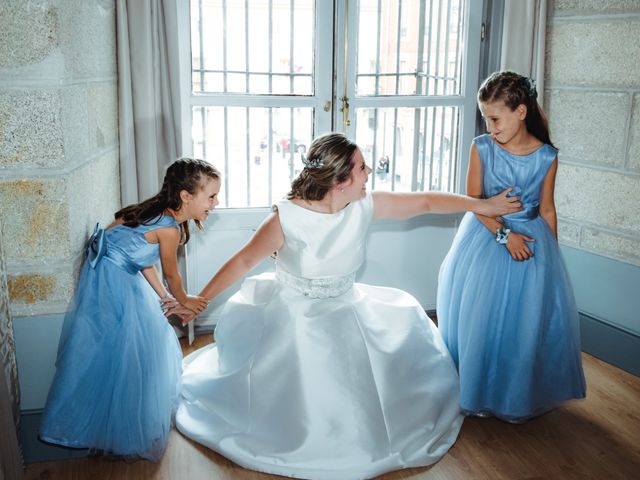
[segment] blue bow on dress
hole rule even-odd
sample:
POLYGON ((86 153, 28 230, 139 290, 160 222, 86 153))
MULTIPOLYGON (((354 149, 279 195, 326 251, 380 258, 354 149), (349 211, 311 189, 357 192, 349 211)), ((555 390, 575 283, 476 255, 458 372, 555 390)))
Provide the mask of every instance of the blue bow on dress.
POLYGON ((107 249, 107 245, 105 237, 105 229, 101 228, 99 223, 97 223, 88 244, 87 253, 87 257, 92 268, 96 267, 100 260, 106 253, 107 249))

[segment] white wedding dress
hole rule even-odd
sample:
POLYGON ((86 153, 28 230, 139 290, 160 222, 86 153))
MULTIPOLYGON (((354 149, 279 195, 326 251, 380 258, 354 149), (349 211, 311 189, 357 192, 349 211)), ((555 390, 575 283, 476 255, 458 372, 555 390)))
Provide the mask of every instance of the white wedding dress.
POLYGON ((277 204, 285 242, 277 256, 276 271, 245 279, 240 291, 228 301, 215 332, 216 342, 187 356, 183 364, 183 397, 176 417, 177 428, 185 435, 247 468, 292 477, 315 479, 345 479, 370 478, 391 470, 432 464, 445 454, 456 440, 463 419, 459 411, 459 385, 455 366, 436 327, 411 295, 400 290, 354 283, 355 274, 364 260, 366 235, 373 213, 373 199, 370 194, 335 214, 316 213, 285 200, 277 204))

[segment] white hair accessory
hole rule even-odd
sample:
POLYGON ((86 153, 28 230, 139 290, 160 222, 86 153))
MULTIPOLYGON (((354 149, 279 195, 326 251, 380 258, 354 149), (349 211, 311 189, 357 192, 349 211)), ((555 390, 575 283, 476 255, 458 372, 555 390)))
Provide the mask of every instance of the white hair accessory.
POLYGON ((303 155, 301 155, 302 163, 304 164, 305 168, 310 170, 317 169, 324 167, 324 163, 321 158, 314 159, 310 159, 307 157, 303 155))

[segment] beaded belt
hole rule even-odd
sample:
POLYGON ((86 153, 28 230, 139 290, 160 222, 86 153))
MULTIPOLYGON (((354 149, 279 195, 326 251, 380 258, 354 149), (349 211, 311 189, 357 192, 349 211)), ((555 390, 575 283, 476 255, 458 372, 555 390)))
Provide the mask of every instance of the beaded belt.
POLYGON ((275 277, 281 282, 306 296, 313 298, 327 298, 336 297, 345 293, 351 288, 355 280, 355 272, 344 276, 340 276, 312 279, 297 276, 287 271, 278 265, 276 269, 275 277))

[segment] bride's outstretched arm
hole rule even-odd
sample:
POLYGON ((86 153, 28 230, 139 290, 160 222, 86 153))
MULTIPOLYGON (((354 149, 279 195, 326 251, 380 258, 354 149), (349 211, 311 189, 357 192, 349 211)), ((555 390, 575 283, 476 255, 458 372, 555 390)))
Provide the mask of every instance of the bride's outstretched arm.
POLYGON ((410 193, 373 192, 374 208, 374 219, 402 219, 430 213, 452 213, 466 211, 472 211, 478 214, 494 217, 516 212, 521 210, 521 204, 518 197, 507 197, 510 188, 488 199, 473 198, 464 195, 436 192, 410 193))
POLYGON ((379 219, 389 218, 394 219, 410 218, 419 215, 430 213, 452 213, 466 211, 471 211, 479 215, 493 218, 522 210, 521 205, 517 196, 508 197, 511 187, 488 199, 481 199, 482 187, 482 169, 479 155, 476 146, 472 144, 470 155, 467 188, 468 196, 448 193, 434 192, 407 193, 373 192, 374 206, 374 218, 379 219))
MULTIPOLYGON (((245 275, 262 260, 280 248, 284 240, 284 235, 281 228, 277 211, 266 218, 246 245, 237 252, 223 265, 202 290, 199 295, 208 300, 212 299, 245 275)), ((197 316, 195 312, 177 307, 166 312, 166 317, 175 314, 181 317, 183 325, 193 320, 197 316)))
POLYGON ((278 213, 274 212, 267 217, 247 244, 243 247, 226 262, 211 279, 199 294, 209 300, 213 298, 244 276, 262 260, 276 251, 283 245, 284 237, 279 220, 278 213))

